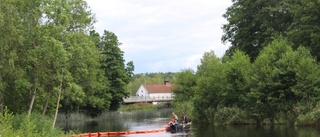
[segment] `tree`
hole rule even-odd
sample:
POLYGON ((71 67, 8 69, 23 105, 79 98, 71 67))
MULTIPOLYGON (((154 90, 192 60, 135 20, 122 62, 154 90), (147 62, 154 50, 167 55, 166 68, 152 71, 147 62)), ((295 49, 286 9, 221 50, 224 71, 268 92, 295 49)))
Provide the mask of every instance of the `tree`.
POLYGON ((66 36, 68 36, 65 47, 67 48, 69 53, 68 68, 70 75, 69 79, 65 80, 67 82, 64 86, 65 91, 63 95, 64 95, 62 102, 63 110, 67 113, 74 111, 79 111, 79 109, 91 116, 95 116, 105 111, 109 110, 110 105, 111 95, 109 92, 109 82, 104 76, 104 72, 101 68, 101 62, 100 64, 101 57, 98 49, 93 41, 91 36, 88 36, 82 33, 75 33, 66 36))
POLYGON ((133 71, 134 73, 134 65, 133 61, 128 61, 130 62, 127 62, 125 70, 130 79, 132 79, 134 74, 133 71))
POLYGON ((281 0, 233 0, 233 5, 227 9, 227 12, 222 16, 228 20, 228 23, 223 25, 222 30, 223 28, 224 33, 222 37, 223 42, 231 41, 231 46, 226 53, 230 57, 236 49, 243 51, 251 58, 251 61, 254 61, 259 54, 259 53, 266 45, 272 41, 273 36, 281 35, 285 36, 288 28, 291 24, 293 20, 292 15, 287 11, 289 10, 287 5, 291 1, 281 0))
POLYGON ((288 119, 296 117, 292 112, 294 106, 301 100, 301 96, 298 95, 296 91, 292 90, 298 83, 296 70, 299 60, 300 60, 298 55, 291 47, 291 45, 286 39, 280 38, 275 40, 264 49, 256 60, 253 64, 253 71, 251 72, 253 75, 250 79, 250 91, 247 95, 248 99, 248 104, 247 108, 250 108, 251 114, 257 121, 259 123, 266 118, 273 122, 274 122, 277 114, 285 113, 288 119), (250 104, 256 104, 254 105, 248 105, 250 104))
POLYGON ((130 94, 127 90, 127 85, 130 81, 131 79, 127 73, 128 71, 130 75, 130 71, 128 68, 126 72, 126 69, 124 64, 125 60, 123 58, 123 52, 119 47, 121 44, 118 40, 117 36, 113 33, 105 30, 103 35, 97 45, 98 48, 102 57, 102 69, 104 70, 105 76, 108 80, 110 83, 110 89, 109 89, 112 96, 110 108, 110 110, 117 110, 122 102, 124 97, 128 96, 130 94))
MULTIPOLYGON (((0 37, 0 54, 1 58, 0 63, 0 113, 3 113, 4 106, 14 106, 13 103, 21 104, 21 102, 16 102, 8 101, 7 97, 10 96, 16 97, 23 96, 23 94, 18 92, 14 89, 23 90, 23 87, 29 87, 30 85, 29 81, 24 77, 25 73, 24 69, 20 65, 20 61, 25 59, 19 57, 19 49, 23 49, 23 45, 22 42, 24 38, 20 36, 21 34, 20 28, 17 26, 21 26, 21 22, 16 21, 21 19, 17 11, 17 7, 15 1, 0 1, 0 32, 1 30, 0 37), (20 86, 14 86, 14 83, 20 83, 20 86), (10 93, 7 91, 13 91, 10 93)), ((26 106, 20 106, 19 110, 20 109, 25 110, 26 106)), ((14 108, 10 107, 11 111, 14 108)), ((23 104, 27 102, 22 102, 23 104)))
POLYGON ((213 114, 217 108, 221 103, 221 93, 224 87, 225 79, 224 68, 224 64, 222 64, 221 59, 217 57, 216 56, 213 51, 209 52, 204 53, 202 60, 201 58, 201 64, 198 66, 198 70, 196 74, 197 80, 197 87, 194 94, 194 106, 195 118, 199 120, 210 121, 212 122, 213 118, 212 119, 213 114))
POLYGON ((225 77, 226 81, 221 98, 223 106, 230 107, 239 107, 243 109, 244 109, 244 107, 247 102, 245 102, 246 98, 246 95, 249 90, 248 87, 249 79, 251 67, 250 58, 246 55, 242 51, 236 50, 234 54, 230 57, 231 58, 223 63, 226 65, 224 72, 225 70, 225 77))
POLYGON ((320 49, 319 45, 320 41, 320 23, 319 25, 320 19, 320 1, 318 0, 290 0, 290 3, 287 4, 289 8, 289 12, 294 16, 293 21, 290 25, 287 32, 288 40, 294 43, 293 47, 296 49, 300 46, 302 45, 309 48, 313 56, 316 56, 317 61, 320 61, 320 49))
POLYGON ((41 112, 44 116, 48 110, 50 112, 57 111, 53 106, 59 107, 59 96, 61 97, 63 109, 73 111, 90 106, 97 109, 101 112, 109 109, 111 97, 108 88, 108 82, 101 68, 99 51, 94 40, 88 35, 95 20, 85 1, 81 0, 62 0, 58 1, 44 0, 27 0, 23 1, 17 0, 12 1, 0 1, 0 28, 1 32, 0 37, 1 49, 0 54, 2 58, 0 62, 0 110, 5 104, 13 113, 34 112, 41 112))
POLYGON ((295 71, 295 76, 296 84, 291 87, 292 91, 295 95, 299 97, 299 103, 306 108, 303 112, 302 110, 301 113, 312 112, 314 107, 315 108, 318 103, 320 99, 320 77, 319 64, 314 57, 312 57, 310 52, 307 48, 303 47, 299 47, 293 54, 292 56, 288 56, 288 58, 292 58, 295 62, 293 68, 295 71))
POLYGON ((179 72, 176 75, 176 87, 173 88, 173 92, 174 94, 175 100, 179 102, 179 101, 184 102, 182 101, 187 101, 192 100, 194 95, 196 84, 196 77, 195 72, 191 69, 186 69, 179 72))

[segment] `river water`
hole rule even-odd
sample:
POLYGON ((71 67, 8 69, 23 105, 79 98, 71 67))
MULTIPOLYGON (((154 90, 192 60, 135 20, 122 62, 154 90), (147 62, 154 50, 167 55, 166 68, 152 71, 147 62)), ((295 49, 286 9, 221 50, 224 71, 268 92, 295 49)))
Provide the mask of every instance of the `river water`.
MULTIPOLYGON (((73 118, 73 120, 64 120, 61 116, 58 118, 57 125, 62 128, 66 131, 70 130, 74 130, 78 131, 82 133, 89 132, 93 133, 94 132, 122 131, 150 130, 155 129, 163 129, 170 119, 172 110, 168 109, 162 109, 164 110, 150 111, 120 112, 112 112, 106 113, 95 119, 87 120, 81 120, 73 118)), ((201 124, 193 123, 190 131, 186 132, 177 133, 163 132, 159 133, 137 134, 122 136, 123 137, 150 137, 148 136, 157 137, 320 137, 320 127, 300 127, 279 125, 277 126, 255 126, 251 125, 233 126, 214 126, 206 124, 201 124)))

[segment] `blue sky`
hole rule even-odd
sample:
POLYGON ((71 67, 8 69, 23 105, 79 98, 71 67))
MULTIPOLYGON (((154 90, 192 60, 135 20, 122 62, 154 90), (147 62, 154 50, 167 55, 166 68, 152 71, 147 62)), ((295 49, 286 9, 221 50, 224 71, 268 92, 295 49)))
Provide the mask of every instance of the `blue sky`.
POLYGON ((182 70, 191 68, 196 71, 197 66, 200 65, 200 60, 205 52, 213 50, 218 57, 222 57, 226 50, 231 45, 228 43, 224 45, 221 41, 221 37, 223 33, 221 26, 228 22, 222 16, 226 11, 227 7, 231 6, 231 0, 86 0, 95 16, 98 22, 95 25, 95 29, 102 35, 103 30, 107 30, 115 33, 122 44, 120 47, 124 54, 125 61, 133 61, 135 66, 135 74, 141 73, 162 72, 178 72, 182 70))

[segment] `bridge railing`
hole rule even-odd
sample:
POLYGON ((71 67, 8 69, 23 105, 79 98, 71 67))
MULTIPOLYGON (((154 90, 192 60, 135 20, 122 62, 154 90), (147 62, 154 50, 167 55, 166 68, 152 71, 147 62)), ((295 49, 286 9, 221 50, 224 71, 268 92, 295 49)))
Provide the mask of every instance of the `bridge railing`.
POLYGON ((145 96, 131 96, 123 99, 125 103, 140 102, 156 102, 167 101, 171 101, 175 99, 171 96, 158 96, 154 97, 152 96, 153 97, 145 96))

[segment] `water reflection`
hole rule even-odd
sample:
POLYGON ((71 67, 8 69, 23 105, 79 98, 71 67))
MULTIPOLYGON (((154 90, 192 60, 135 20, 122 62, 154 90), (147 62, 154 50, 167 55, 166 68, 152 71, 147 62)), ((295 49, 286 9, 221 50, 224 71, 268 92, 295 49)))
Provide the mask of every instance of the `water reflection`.
POLYGON ((172 109, 163 109, 155 111, 150 110, 130 112, 111 112, 105 113, 98 117, 94 119, 85 118, 81 119, 72 118, 66 119, 64 115, 59 115, 57 125, 62 128, 66 131, 72 130, 82 132, 98 132, 115 131, 142 130, 155 129, 164 128, 168 122, 171 115, 172 109))

